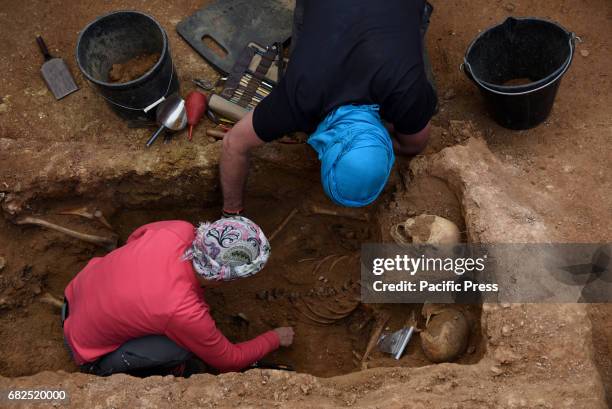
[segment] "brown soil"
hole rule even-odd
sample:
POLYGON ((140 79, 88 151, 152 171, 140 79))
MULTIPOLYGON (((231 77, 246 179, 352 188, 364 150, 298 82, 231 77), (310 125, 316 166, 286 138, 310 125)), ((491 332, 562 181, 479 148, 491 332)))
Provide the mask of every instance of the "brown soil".
POLYGON ((157 62, 160 57, 160 53, 154 53, 152 54, 145 54, 137 56, 124 63, 118 64, 113 64, 109 72, 109 82, 118 83, 125 83, 139 78, 149 71, 157 62))
MULTIPOLYGON (((441 99, 440 112, 433 120, 432 141, 424 156, 428 160, 447 147, 460 148, 473 136, 483 136, 496 160, 447 155, 420 174, 399 158, 388 190, 376 205, 366 210, 372 220, 368 224, 351 217, 316 216, 307 209, 314 203, 334 210, 320 189, 316 157, 308 147, 271 144, 257 152, 249 185, 248 212, 266 231, 272 231, 295 206, 301 211, 273 243, 273 258, 263 274, 209 293, 208 297, 222 330, 237 341, 274 326, 290 324, 298 328, 295 347, 273 354, 269 359, 295 365, 298 370, 331 379, 264 371, 216 377, 198 376, 184 382, 153 377, 142 381, 119 375, 104 380, 82 375, 40 371, 76 371, 63 347, 57 311, 37 300, 46 290, 60 296, 65 285, 91 257, 105 254, 101 249, 40 228, 15 226, 14 218, 32 214, 91 234, 110 235, 103 226, 73 217, 57 215, 58 210, 86 205, 101 208, 121 237, 143 222, 178 217, 195 222, 219 215, 217 169, 220 146, 205 137, 208 120, 195 130, 193 144, 180 134, 171 143, 144 150, 148 129, 131 129, 114 115, 75 67, 73 52, 79 30, 95 17, 115 9, 138 9, 154 16, 166 29, 185 95, 194 77, 215 80, 218 76, 177 34, 173 27, 204 4, 194 1, 126 1, 71 3, 71 13, 57 13, 64 5, 60 0, 27 2, 8 0, 0 12, 0 37, 5 51, 0 58, 0 182, 0 201, 4 216, 0 221, 0 254, 7 262, 0 276, 0 375, 11 377, 38 374, 21 379, 0 378, 0 387, 55 385, 69 388, 75 406, 152 407, 235 406, 337 407, 346 405, 395 407, 411 404, 436 408, 603 407, 600 386, 603 381, 612 404, 611 309, 605 305, 533 305, 466 307, 472 330, 468 352, 456 365, 431 365, 422 354, 417 336, 400 362, 375 352, 368 367, 407 367, 361 370, 352 360, 365 349, 372 322, 357 330, 375 311, 386 310, 392 315, 388 330, 397 329, 418 305, 362 306, 349 317, 329 327, 307 322, 293 306, 294 299, 331 303, 349 293, 360 272, 355 259, 342 259, 331 272, 332 258, 313 274, 316 261, 333 254, 353 256, 364 241, 389 241, 388 226, 422 213, 439 215, 455 222, 469 241, 544 240, 567 242, 610 242, 612 205, 609 49, 609 32, 612 4, 605 0, 539 2, 530 0, 513 5, 513 14, 542 16, 557 21, 581 36, 580 50, 561 85, 551 117, 534 130, 515 132, 501 128, 490 120, 478 90, 458 69, 466 47, 478 32, 510 15, 505 3, 482 0, 432 1, 436 7, 427 40, 441 99), (65 58, 82 89, 57 103, 39 78, 39 55, 31 35, 42 31, 54 54, 65 58), (530 205, 536 217, 526 225, 513 201, 530 205), (475 167, 449 175, 445 162, 475 167), (248 316, 248 328, 233 317, 240 312, 248 316), (507 194, 493 205, 486 203, 502 190, 507 194), (503 165, 508 171, 498 174, 492 170, 503 165)), ((467 153, 481 149, 468 143, 467 153)))
MULTIPOLYGON (((307 210, 313 203, 321 208, 331 208, 313 181, 301 180, 289 175, 283 177, 276 169, 277 181, 286 179, 293 189, 312 192, 306 204, 300 203, 299 198, 290 196, 281 202, 271 196, 251 199, 248 216, 255 220, 267 231, 273 231, 293 208, 302 209, 271 243, 274 255, 264 272, 250 279, 229 283, 218 289, 209 290, 206 296, 218 326, 233 341, 243 341, 269 329, 281 326, 293 326, 296 331, 296 342, 292 348, 279 350, 267 357, 268 361, 289 364, 300 372, 327 377, 360 370, 362 365, 355 357, 363 354, 377 313, 388 313, 392 317, 385 330, 394 331, 402 327, 413 310, 420 316, 420 305, 376 305, 359 307, 354 313, 332 325, 324 325, 314 322, 301 312, 305 309, 304 301, 318 310, 328 307, 339 309, 359 296, 359 279, 358 256, 361 242, 379 240, 376 226, 351 218, 312 215, 307 210), (278 202, 274 212, 269 211, 270 202, 278 202), (239 315, 247 316, 248 322, 240 319, 239 315)), ((62 349, 61 331, 57 324, 57 312, 51 306, 35 303, 21 311, 11 310, 0 329, 6 340, 5 349, 8 353, 0 361, 0 373, 6 376, 30 375, 45 369, 72 371, 76 369, 62 349), (43 357, 19 350, 35 332, 34 343, 52 350, 43 357), (18 336, 9 336, 17 329, 18 336), (40 336, 47 333, 53 336, 40 336)), ((34 228, 25 228, 23 233, 29 235, 31 246, 47 248, 41 258, 17 268, 22 271, 8 287, 13 296, 26 293, 27 304, 44 290, 60 296, 66 284, 91 256, 104 252, 54 233, 34 228), (56 244, 49 247, 48 240, 56 244)), ((218 217, 220 210, 217 206, 210 209, 174 207, 169 209, 119 210, 109 218, 122 243, 136 227, 153 221, 173 219, 187 220, 195 224, 218 217)), ((59 202, 44 209, 45 219, 81 231, 108 236, 109 232, 94 223, 71 216, 57 216, 63 210, 79 207, 76 202, 59 202)), ((420 340, 417 335, 409 346, 405 358, 398 362, 377 351, 371 354, 369 367, 388 366, 416 367, 429 364, 420 347, 420 340)), ((471 322, 470 351, 457 361, 465 364, 477 362, 483 353, 480 331, 480 307, 463 306, 471 322)), ((259 169, 264 174, 275 171, 259 169)))

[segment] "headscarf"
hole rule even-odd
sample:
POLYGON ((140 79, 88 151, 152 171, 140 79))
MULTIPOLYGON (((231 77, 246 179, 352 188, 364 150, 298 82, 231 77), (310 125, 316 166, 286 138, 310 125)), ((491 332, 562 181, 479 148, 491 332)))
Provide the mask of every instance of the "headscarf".
POLYGON ((365 206, 375 201, 386 185, 395 159, 390 135, 382 123, 378 111, 378 105, 346 105, 338 108, 329 114, 310 137, 308 142, 318 153, 321 164, 321 177, 323 188, 332 201, 342 206, 353 207, 365 206))
POLYGON ((270 254, 270 246, 266 237, 260 227, 246 217, 237 216, 230 218, 224 218, 211 223, 203 223, 196 229, 196 236, 191 247, 185 254, 184 259, 192 261, 193 266, 197 273, 207 280, 216 281, 229 281, 254 275, 264 268, 270 254))

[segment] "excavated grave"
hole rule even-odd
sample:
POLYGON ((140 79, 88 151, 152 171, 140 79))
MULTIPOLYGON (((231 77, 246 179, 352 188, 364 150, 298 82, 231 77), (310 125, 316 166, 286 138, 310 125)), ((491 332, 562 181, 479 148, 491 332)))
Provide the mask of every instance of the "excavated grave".
POLYGON ((389 226, 412 213, 433 212, 457 222, 469 242, 548 242, 553 238, 540 215, 542 205, 537 194, 519 186, 511 172, 503 167, 480 139, 471 139, 466 143, 414 161, 409 169, 396 176, 377 207, 334 215, 315 213, 313 209, 337 211, 327 203, 319 187, 316 159, 304 147, 271 145, 258 152, 250 185, 249 214, 268 231, 273 231, 295 207, 299 211, 272 243, 273 260, 263 273, 247 283, 231 284, 227 290, 215 290, 208 297, 220 326, 232 339, 246 338, 273 326, 291 324, 298 328, 294 348, 271 355, 272 361, 294 364, 299 373, 253 370, 241 374, 197 375, 187 379, 152 377, 145 380, 118 374, 104 379, 76 373, 63 348, 56 310, 37 300, 46 291, 59 295, 68 281, 92 256, 104 254, 104 250, 38 227, 15 226, 13 222, 31 214, 91 234, 111 234, 91 221, 57 214, 63 210, 85 205, 98 207, 105 213, 120 240, 141 223, 168 218, 182 218, 195 222, 218 216, 218 144, 184 150, 143 152, 136 157, 130 152, 88 152, 88 145, 66 144, 24 153, 10 140, 0 140, 2 151, 40 164, 3 190, 4 227, 0 241, 8 250, 0 287, 2 351, 0 389, 42 386, 68 389, 73 407, 137 407, 157 407, 318 406, 471 408, 476 407, 605 408, 603 389, 592 358, 591 329, 585 306, 577 304, 547 305, 525 304, 469 306, 467 312, 472 322, 469 352, 456 363, 432 365, 423 356, 416 339, 400 363, 375 353, 364 371, 355 359, 368 342, 372 310, 388 309, 394 318, 389 325, 398 326, 416 305, 359 307, 350 317, 330 326, 305 321, 294 307, 296 299, 326 300, 349 296, 359 276, 356 254, 362 241, 389 241, 389 226), (247 317, 248 323, 236 318, 241 313, 247 317), (347 256, 332 267, 334 260, 347 256))

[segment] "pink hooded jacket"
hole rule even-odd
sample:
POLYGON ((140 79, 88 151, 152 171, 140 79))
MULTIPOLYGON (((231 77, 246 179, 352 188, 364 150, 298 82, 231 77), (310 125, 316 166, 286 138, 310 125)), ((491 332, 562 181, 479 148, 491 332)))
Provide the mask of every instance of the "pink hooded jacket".
POLYGON ((196 355, 205 362, 223 372, 239 370, 253 363, 280 346, 278 335, 272 330, 246 342, 232 345, 216 327, 190 261, 183 261, 182 256, 194 239, 195 227, 184 221, 163 221, 142 226, 132 233, 124 246, 101 258, 94 258, 68 285, 65 294, 69 302, 69 315, 64 325, 64 334, 78 364, 94 361, 117 348, 127 341, 144 336, 157 334, 164 335, 196 355))

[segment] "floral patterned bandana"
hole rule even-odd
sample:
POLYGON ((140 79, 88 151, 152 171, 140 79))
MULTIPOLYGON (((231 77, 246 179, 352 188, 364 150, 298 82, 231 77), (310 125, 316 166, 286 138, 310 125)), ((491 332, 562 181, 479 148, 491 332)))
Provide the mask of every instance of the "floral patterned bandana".
POLYGON ((208 280, 215 281, 229 281, 254 275, 264 268, 270 254, 270 246, 261 228, 245 217, 237 216, 221 219, 212 223, 203 223, 196 229, 196 237, 191 248, 187 250, 184 256, 185 260, 192 260, 192 264, 199 275, 208 280))

